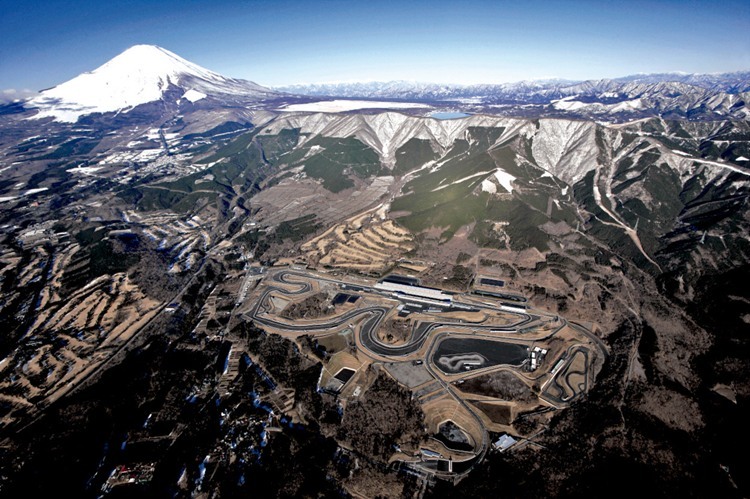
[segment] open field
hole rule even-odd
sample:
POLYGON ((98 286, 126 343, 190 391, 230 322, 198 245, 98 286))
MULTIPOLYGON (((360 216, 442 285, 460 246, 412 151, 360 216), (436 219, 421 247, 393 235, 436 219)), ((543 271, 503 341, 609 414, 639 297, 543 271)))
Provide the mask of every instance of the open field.
POLYGON ((475 406, 487 416, 493 423, 508 426, 512 425, 513 415, 512 405, 505 403, 488 402, 484 401, 470 400, 471 404, 475 406))
POLYGON ((392 176, 374 177, 369 184, 363 183, 352 192, 338 193, 330 192, 317 181, 309 178, 301 177, 288 178, 258 193, 252 200, 261 208, 257 218, 258 223, 264 226, 275 226, 282 222, 299 218, 314 213, 321 226, 327 226, 349 216, 359 213, 376 204, 380 198, 386 194, 393 180, 392 176))

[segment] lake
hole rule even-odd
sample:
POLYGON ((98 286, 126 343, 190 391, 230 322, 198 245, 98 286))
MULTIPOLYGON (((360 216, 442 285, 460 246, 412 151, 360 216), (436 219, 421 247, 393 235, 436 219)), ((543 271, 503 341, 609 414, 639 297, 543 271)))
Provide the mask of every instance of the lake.
POLYGON ((458 112, 435 112, 429 115, 432 118, 443 120, 447 120, 467 117, 471 115, 470 114, 458 112))

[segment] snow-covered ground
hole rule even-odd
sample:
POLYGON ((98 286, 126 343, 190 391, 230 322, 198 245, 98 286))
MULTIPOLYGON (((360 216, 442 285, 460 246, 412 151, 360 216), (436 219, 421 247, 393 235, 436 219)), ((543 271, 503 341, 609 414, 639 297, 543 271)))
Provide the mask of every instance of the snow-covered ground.
POLYGON ((48 190, 47 186, 42 188, 35 188, 26 190, 26 191, 15 196, 8 196, 0 197, 0 202, 4 202, 14 200, 23 197, 46 191, 48 190))
POLYGON ((191 90, 186 91, 183 97, 191 102, 195 102, 202 99, 206 97, 207 95, 201 92, 197 91, 193 89, 189 89, 191 90))
POLYGON ((499 168, 498 168, 494 175, 500 185, 504 187, 511 194, 513 190, 512 182, 517 178, 510 174, 499 168))
POLYGON ((335 100, 331 101, 325 101, 301 104, 291 104, 279 110, 289 112, 329 112, 333 113, 344 112, 362 109, 409 109, 430 107, 422 104, 399 102, 375 101, 341 100, 335 100))
POLYGON ((77 173, 85 175, 91 175, 98 171, 104 168, 100 166, 98 167, 90 167, 92 166, 86 167, 80 165, 75 168, 65 170, 69 173, 77 173))
POLYGON ((610 113, 631 112, 644 109, 645 105, 641 99, 633 99, 611 104, 605 104, 597 102, 588 103, 575 100, 576 96, 569 96, 561 99, 551 101, 552 106, 557 110, 570 111, 583 111, 595 113, 610 113))
POLYGON ((479 172, 459 179, 454 181, 449 184, 442 185, 432 190, 431 192, 435 192, 443 189, 452 185, 458 184, 476 177, 486 175, 492 173, 489 171, 482 171, 484 172, 479 172))

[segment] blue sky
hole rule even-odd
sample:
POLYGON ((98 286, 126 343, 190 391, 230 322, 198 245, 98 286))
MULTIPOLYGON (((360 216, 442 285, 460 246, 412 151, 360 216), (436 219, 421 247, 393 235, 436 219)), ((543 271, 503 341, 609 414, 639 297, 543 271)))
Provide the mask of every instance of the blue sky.
POLYGON ((251 79, 263 85, 339 81, 388 80, 397 79, 454 83, 503 82, 554 77, 580 79, 621 76, 634 73, 671 71, 716 72, 750 69, 750 2, 730 0, 721 2, 699 1, 625 2, 589 1, 403 1, 215 1, 175 0, 43 1, 15 2, 0 0, 0 89, 39 89, 50 87, 100 65, 132 45, 142 43, 160 45, 189 60, 229 76, 251 79))

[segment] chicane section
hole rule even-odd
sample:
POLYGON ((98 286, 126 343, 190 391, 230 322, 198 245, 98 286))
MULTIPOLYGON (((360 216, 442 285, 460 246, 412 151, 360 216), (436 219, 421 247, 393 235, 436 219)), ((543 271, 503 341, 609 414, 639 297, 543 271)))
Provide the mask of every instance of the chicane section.
POLYGON ((541 393, 542 397, 551 402, 558 405, 568 404, 579 397, 588 390, 590 372, 588 366, 590 365, 589 350, 584 347, 574 347, 564 354, 553 369, 553 375, 542 388, 541 393))
MULTIPOLYGON (((325 322, 310 324, 305 324, 281 322, 264 316, 259 313, 268 295, 272 292, 276 292, 289 295, 300 295, 312 289, 310 284, 304 280, 311 278, 301 273, 286 271, 282 271, 271 275, 273 281, 289 285, 297 285, 301 288, 293 291, 273 286, 268 288, 258 300, 256 306, 250 314, 251 318, 261 324, 285 330, 305 332, 335 328, 362 315, 371 315, 361 326, 359 338, 362 345, 368 350, 375 354, 383 356, 401 357, 410 355, 421 349, 431 332, 436 328, 447 325, 457 325, 452 323, 441 323, 437 322, 418 328, 415 333, 407 344, 396 346, 384 344, 377 339, 377 330, 380 324, 390 309, 386 307, 370 307, 354 310, 325 322), (301 281, 289 280, 289 276, 298 277, 301 281)), ((474 325, 475 329, 486 329, 512 331, 517 327, 532 320, 528 315, 518 313, 522 318, 518 323, 504 327, 486 327, 474 325)), ((316 276, 311 279, 339 284, 343 284, 339 281, 316 276)), ((357 286, 361 291, 377 293, 376 289, 366 286, 357 286)))

